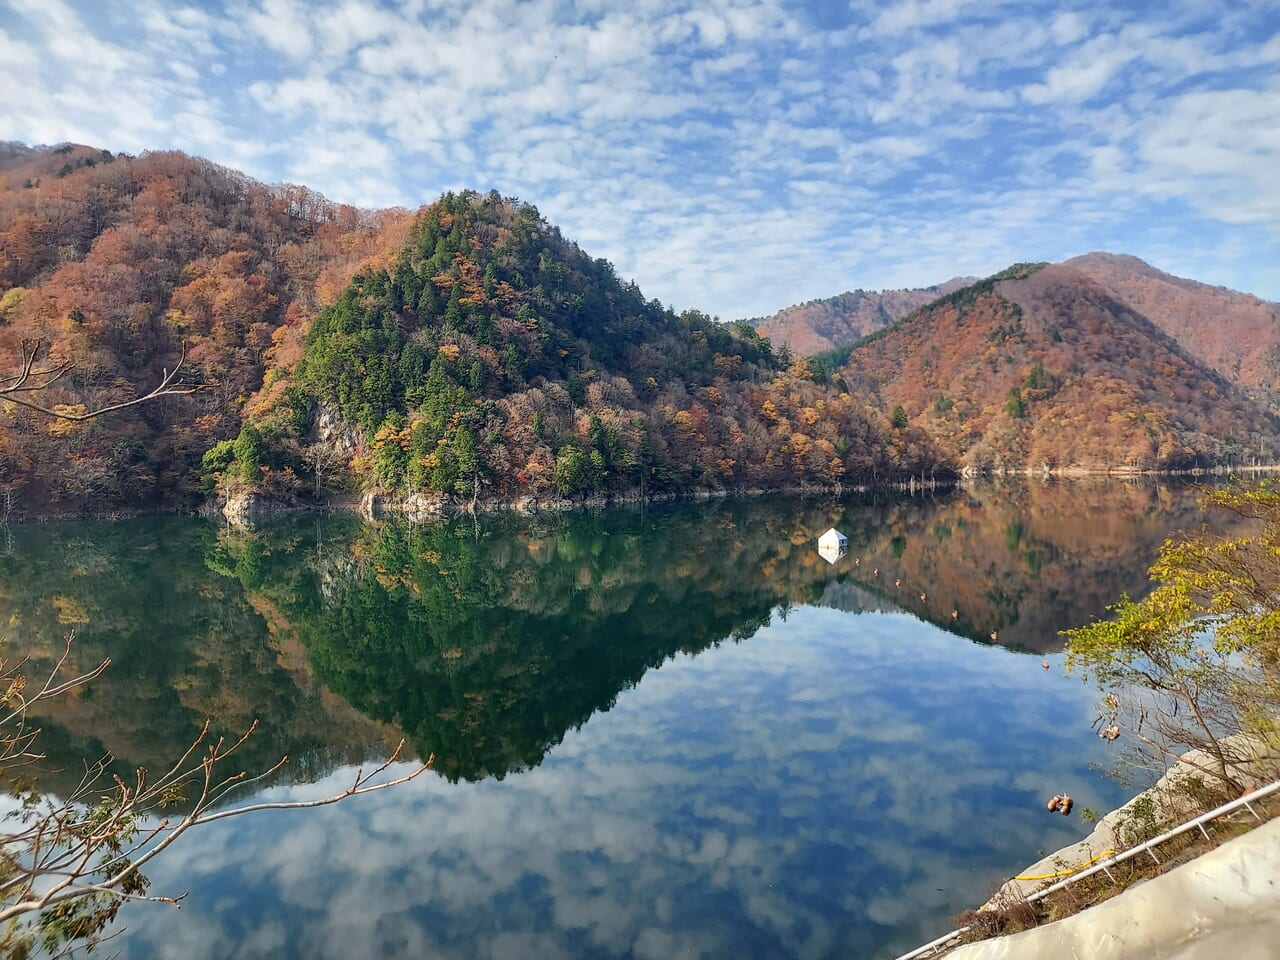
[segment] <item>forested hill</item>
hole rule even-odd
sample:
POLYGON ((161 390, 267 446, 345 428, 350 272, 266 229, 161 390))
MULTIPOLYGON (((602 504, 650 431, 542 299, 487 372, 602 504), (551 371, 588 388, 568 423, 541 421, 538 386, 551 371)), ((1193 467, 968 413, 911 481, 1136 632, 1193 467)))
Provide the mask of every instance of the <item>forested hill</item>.
MULTIPOLYGON (((749 323, 722 324, 693 309, 677 315, 568 241, 532 207, 492 193, 453 193, 420 210, 359 211, 295 185, 266 186, 232 170, 178 153, 117 154, 76 144, 41 149, 0 143, 0 385, 15 374, 29 345, 40 344, 39 368, 71 367, 40 399, 47 406, 83 412, 145 394, 186 353, 184 376, 208 388, 192 396, 168 397, 77 425, 0 401, 0 516, 196 506, 216 491, 306 501, 364 493, 494 500, 878 483, 962 467, 1163 468, 1275 458, 1276 422, 1225 378, 1265 394, 1277 350, 1274 305, 1159 274, 1137 261, 1092 254, 1072 266, 1016 270, 945 295, 869 337, 845 368, 849 348, 815 363, 776 348, 749 323), (1225 317, 1216 341, 1204 320, 1225 317)), ((937 290, 848 295, 819 305, 830 320, 871 310, 877 324, 937 290)))
POLYGON ((420 211, 404 249, 385 268, 363 272, 311 325, 290 363, 248 407, 248 421, 241 436, 210 451, 204 462, 226 493, 262 491, 278 496, 313 496, 337 489, 508 499, 524 496, 608 494, 883 481, 934 468, 935 458, 920 434, 890 430, 885 415, 845 392, 813 381, 803 360, 785 370, 768 343, 746 324, 722 325, 695 310, 676 315, 616 276, 610 263, 587 256, 529 206, 492 193, 450 194, 420 211))
POLYGON ((1275 459, 1280 445, 1276 418, 1190 354, 1143 315, 1079 271, 1065 265, 1023 264, 949 295, 862 342, 850 352, 840 372, 848 383, 879 392, 899 422, 925 430, 953 460, 970 469, 1099 471, 1179 468, 1275 459))
POLYGON ((1136 257, 1094 252, 1066 261, 1067 265, 1094 279, 1115 296, 1133 306, 1181 344, 1189 353, 1230 379, 1269 401, 1273 407, 1280 406, 1280 304, 1263 300, 1255 296, 1178 277, 1160 271, 1136 257))
POLYGON ((784 346, 797 355, 810 356, 831 349, 847 346, 941 297, 974 282, 978 278, 967 277, 952 279, 927 288, 874 291, 855 290, 824 299, 814 300, 788 307, 769 317, 748 321, 778 349, 784 346))
POLYGON ((371 213, 332 203, 302 186, 266 186, 226 168, 178 153, 149 153, 133 157, 76 145, 35 149, 0 143, 0 378, 15 373, 23 342, 41 341, 40 367, 71 361, 75 369, 42 397, 45 403, 84 410, 133 397, 152 389, 188 345, 186 377, 213 387, 195 396, 172 397, 78 425, 56 421, 9 404, 0 405, 0 494, 22 514, 195 504, 202 497, 200 457, 211 444, 239 433, 244 401, 258 389, 282 342, 343 290, 358 266, 400 248, 412 218, 403 209, 371 213))

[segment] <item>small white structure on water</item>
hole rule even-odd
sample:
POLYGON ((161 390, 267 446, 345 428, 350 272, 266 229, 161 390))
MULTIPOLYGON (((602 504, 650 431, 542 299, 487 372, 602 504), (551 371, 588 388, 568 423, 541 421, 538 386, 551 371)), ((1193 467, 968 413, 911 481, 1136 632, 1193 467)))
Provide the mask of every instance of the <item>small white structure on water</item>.
POLYGON ((847 537, 833 527, 819 537, 818 542, 818 554, 829 563, 833 564, 847 554, 847 537))

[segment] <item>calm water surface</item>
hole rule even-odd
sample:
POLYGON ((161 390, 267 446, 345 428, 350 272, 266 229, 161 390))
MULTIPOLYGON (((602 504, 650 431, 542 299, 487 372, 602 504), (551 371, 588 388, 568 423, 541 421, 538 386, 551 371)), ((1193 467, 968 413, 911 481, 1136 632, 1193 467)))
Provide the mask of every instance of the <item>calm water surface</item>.
MULTIPOLYGON (((403 735, 416 757, 436 753, 436 770, 401 788, 322 809, 235 819, 188 834, 151 871, 154 892, 188 894, 181 910, 147 904, 125 908, 115 949, 124 957, 886 957, 931 938, 1028 862, 1088 832, 1081 820, 1047 814, 1043 798, 1066 788, 1081 807, 1112 808, 1132 791, 1101 774, 1114 748, 1093 736, 1094 693, 1061 671, 1058 630, 1088 621, 1122 590, 1140 595, 1154 550, 1169 531, 1199 523, 1192 493, 1163 487, 1042 485, 968 491, 928 501, 760 501, 420 525, 296 517, 246 534, 185 518, 18 527, 0 535, 0 618, 13 648, 47 659, 72 627, 78 666, 113 657, 109 673, 78 697, 56 703, 43 721, 52 766, 73 772, 81 758, 111 751, 125 768, 159 765, 178 754, 206 717, 230 732, 262 720, 246 761, 252 769, 289 754, 289 772, 260 799, 308 799, 341 789, 355 765, 385 756, 403 735), (834 523, 849 536, 849 556, 830 566, 814 550, 817 535, 834 523)), ((70 772, 45 778, 55 792, 70 772)))

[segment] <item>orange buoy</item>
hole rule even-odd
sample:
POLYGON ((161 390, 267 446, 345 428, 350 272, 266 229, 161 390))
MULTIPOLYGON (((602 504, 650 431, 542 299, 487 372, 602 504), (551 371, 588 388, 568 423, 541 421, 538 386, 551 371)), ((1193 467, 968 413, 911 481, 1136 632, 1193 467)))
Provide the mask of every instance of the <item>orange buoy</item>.
POLYGON ((901 580, 896 578, 895 583, 895 587, 900 587, 901 585, 901 580))
POLYGON ((1046 670, 1050 669, 1050 662, 1046 660, 1042 660, 1041 664, 1042 668, 1046 670))
POLYGON ((926 601, 926 594, 925 592, 921 592, 919 596, 922 603, 926 601))
POLYGON ((878 567, 874 568, 873 567, 872 575, 874 576, 878 576, 878 567))
POLYGON ((1113 741, 1119 738, 1120 730, 1118 725, 1113 725, 1105 732, 1108 739, 1113 741))
POLYGON ((1073 806, 1073 799, 1068 795, 1063 795, 1060 807, 1060 812, 1065 816, 1069 815, 1073 806))
POLYGON ((958 610, 954 609, 952 610, 951 616, 953 620, 958 619, 958 610))
POLYGON ((1051 812, 1055 812, 1058 810, 1063 798, 1061 795, 1056 794, 1047 802, 1047 809, 1051 812))
POLYGON ((998 640, 998 635, 997 631, 992 631, 989 635, 993 642, 998 640))

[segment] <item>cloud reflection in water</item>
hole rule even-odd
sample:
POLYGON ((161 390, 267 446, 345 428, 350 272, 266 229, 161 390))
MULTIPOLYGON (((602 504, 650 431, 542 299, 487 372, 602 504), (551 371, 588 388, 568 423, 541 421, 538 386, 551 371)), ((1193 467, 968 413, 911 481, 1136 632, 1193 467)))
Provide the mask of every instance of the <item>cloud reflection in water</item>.
MULTIPOLYGON (((1108 750, 1088 732, 1093 698, 1080 683, 1027 657, 958 640, 908 615, 796 608, 745 642, 676 657, 619 695, 616 705, 566 735, 538 767, 504 779, 452 783, 431 776, 397 790, 303 815, 261 815, 198 831, 177 845, 154 873, 154 890, 192 892, 181 914, 151 906, 124 910, 124 955, 349 957, 366 955, 464 957, 726 956, 811 958, 885 955, 941 932, 956 911, 981 901, 1002 877, 1084 832, 1081 821, 1046 816, 1041 799, 1068 785, 1080 806, 1109 807, 1124 791, 1088 768, 1108 750)), ((337 773, 322 784, 272 790, 278 796, 315 796, 342 781, 337 773)))

